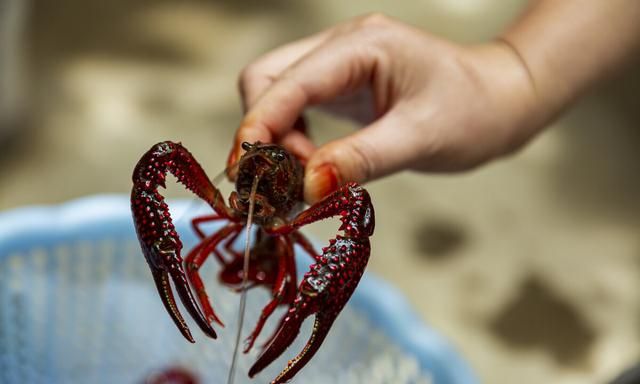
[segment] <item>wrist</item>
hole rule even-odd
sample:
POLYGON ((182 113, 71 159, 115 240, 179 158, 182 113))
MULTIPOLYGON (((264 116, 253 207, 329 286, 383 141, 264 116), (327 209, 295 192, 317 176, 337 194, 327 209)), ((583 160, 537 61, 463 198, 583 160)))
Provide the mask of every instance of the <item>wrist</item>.
POLYGON ((569 78, 561 76, 553 70, 549 63, 544 56, 548 54, 547 52, 534 52, 534 48, 526 42, 527 41, 517 34, 506 33, 495 39, 495 43, 500 45, 511 54, 521 67, 525 71, 529 82, 539 105, 539 112, 544 118, 543 125, 556 117, 575 99, 580 92, 579 86, 579 82, 569 78))
POLYGON ((523 16, 507 29, 498 40, 513 49, 527 66, 539 97, 545 104, 549 120, 555 117, 593 85, 617 70, 631 59, 635 51, 640 45, 640 2, 636 1, 617 0, 585 2, 580 0, 539 0, 528 9, 523 16))
POLYGON ((555 107, 543 96, 527 63, 517 50, 506 41, 498 40, 472 47, 473 56, 475 60, 476 76, 480 81, 480 85, 486 98, 485 102, 488 115, 484 125, 493 132, 489 133, 496 139, 495 150, 495 156, 507 154, 516 150, 542 129, 556 113, 555 107))

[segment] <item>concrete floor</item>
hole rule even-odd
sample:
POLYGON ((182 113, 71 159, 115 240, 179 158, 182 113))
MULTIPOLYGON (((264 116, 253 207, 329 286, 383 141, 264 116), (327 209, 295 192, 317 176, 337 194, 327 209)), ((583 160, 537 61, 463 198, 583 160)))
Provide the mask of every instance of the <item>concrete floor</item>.
MULTIPOLYGON (((636 68, 601 86, 572 109, 521 153, 473 172, 454 176, 397 175, 368 185, 376 206, 377 224, 370 269, 401 288, 426 321, 451 338, 486 383, 602 383, 637 359, 640 315, 640 243, 637 236, 640 226, 639 175, 640 71, 636 68)), ((0 210, 28 204, 55 203, 92 193, 129 193, 131 172, 139 156, 157 140, 181 140, 213 176, 222 169, 233 133, 241 115, 235 86, 237 74, 247 62, 266 50, 358 14, 377 10, 458 41, 471 42, 490 38, 523 9, 526 1, 475 0, 391 2, 340 1, 206 2, 62 0, 32 2, 28 41, 31 60, 29 122, 0 152, 0 210)), ((352 131, 351 125, 311 112, 312 133, 319 143, 352 131)), ((318 238, 327 238, 337 231, 334 221, 310 228, 318 238)), ((188 196, 172 186, 173 196, 188 196)))

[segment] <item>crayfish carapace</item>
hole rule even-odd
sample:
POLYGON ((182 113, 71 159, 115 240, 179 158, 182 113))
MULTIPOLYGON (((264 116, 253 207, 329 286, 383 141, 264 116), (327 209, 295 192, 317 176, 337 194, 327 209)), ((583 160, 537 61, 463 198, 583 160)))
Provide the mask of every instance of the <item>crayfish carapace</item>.
POLYGON ((272 299, 264 308, 256 326, 246 341, 245 353, 251 348, 268 318, 279 304, 290 307, 249 372, 252 378, 283 353, 296 337, 304 319, 315 313, 315 321, 312 334, 304 349, 284 369, 272 383, 282 383, 291 379, 316 353, 336 318, 352 295, 366 267, 370 252, 370 237, 374 230, 374 211, 368 192, 356 183, 348 183, 309 208, 295 214, 302 201, 303 168, 295 157, 278 145, 257 143, 243 143, 244 154, 239 161, 235 190, 230 197, 228 206, 192 154, 179 143, 163 142, 155 145, 140 159, 133 173, 132 208, 134 223, 142 249, 164 305, 182 334, 190 341, 194 340, 175 302, 169 280, 170 275, 181 301, 204 333, 216 339, 212 322, 222 324, 211 306, 198 270, 211 254, 223 265, 219 277, 223 283, 238 286, 243 271, 242 255, 233 249, 233 243, 246 224, 251 188, 256 178, 254 220, 258 227, 255 244, 252 249, 247 279, 255 286, 263 285, 272 291, 272 299), (171 173, 188 189, 207 202, 215 212, 211 215, 197 218, 191 222, 201 240, 183 260, 181 256, 182 244, 172 222, 168 208, 157 188, 164 187, 167 173, 171 173), (342 234, 337 236, 318 254, 303 234, 298 229, 307 224, 339 215, 342 234), (315 260, 298 286, 293 247, 296 243, 315 260), (215 220, 224 220, 228 223, 212 235, 205 235, 199 225, 215 220))

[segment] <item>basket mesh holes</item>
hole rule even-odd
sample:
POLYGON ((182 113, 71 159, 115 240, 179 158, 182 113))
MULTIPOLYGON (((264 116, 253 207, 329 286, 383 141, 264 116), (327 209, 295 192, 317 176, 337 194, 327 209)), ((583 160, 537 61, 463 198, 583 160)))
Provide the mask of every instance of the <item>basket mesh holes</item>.
MULTIPOLYGON (((213 257, 203 267, 203 277, 215 309, 227 324, 226 328, 217 327, 220 337, 216 340, 207 339, 193 323, 189 323, 197 342, 194 346, 183 339, 166 313, 158 297, 148 269, 135 241, 128 239, 103 239, 95 243, 82 241, 70 244, 61 244, 50 249, 36 248, 0 261, 0 335, 0 383, 90 383, 139 382, 155 371, 171 366, 180 365, 192 371, 205 382, 216 382, 227 373, 233 347, 239 295, 217 283, 217 264, 213 257)), ((313 359, 297 376, 295 382, 313 383, 407 383, 426 384, 431 381, 419 371, 417 362, 404 354, 361 315, 347 306, 336 322, 323 346, 313 359)), ((305 322, 298 338, 285 354, 254 380, 249 380, 246 373, 258 354, 260 346, 271 333, 286 308, 280 308, 273 315, 251 353, 240 357, 237 383, 255 383, 268 382, 302 349, 311 332, 312 317, 305 322)), ((249 291, 245 336, 251 331, 270 295, 264 288, 249 291)))

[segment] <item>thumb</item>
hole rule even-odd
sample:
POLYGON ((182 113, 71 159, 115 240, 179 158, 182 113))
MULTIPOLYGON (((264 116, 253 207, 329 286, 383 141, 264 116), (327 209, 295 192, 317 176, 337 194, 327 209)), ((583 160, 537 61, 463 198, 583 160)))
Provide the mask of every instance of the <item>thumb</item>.
POLYGON ((310 158, 306 168, 306 173, 304 187, 306 202, 314 203, 348 182, 355 182, 362 183, 379 178, 408 167, 411 161, 417 155, 417 144, 415 139, 407 136, 406 129, 402 134, 404 138, 398 138, 399 119, 393 113, 389 113, 371 125, 358 131, 352 135, 327 143, 316 150, 310 158))

